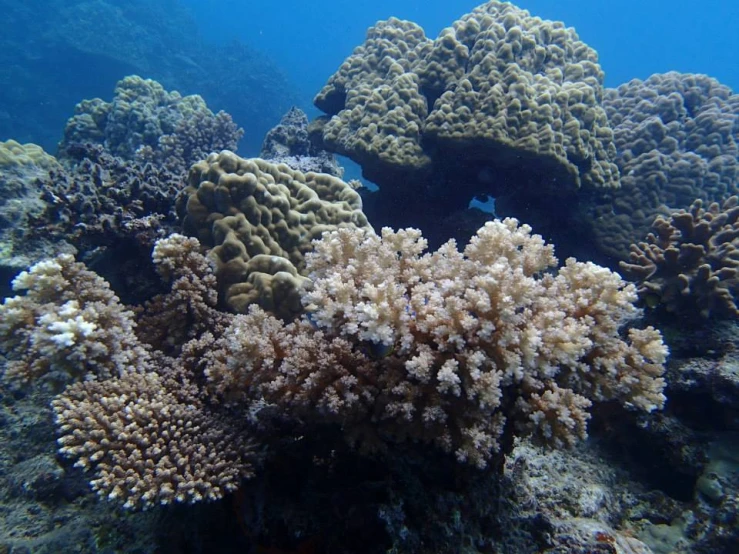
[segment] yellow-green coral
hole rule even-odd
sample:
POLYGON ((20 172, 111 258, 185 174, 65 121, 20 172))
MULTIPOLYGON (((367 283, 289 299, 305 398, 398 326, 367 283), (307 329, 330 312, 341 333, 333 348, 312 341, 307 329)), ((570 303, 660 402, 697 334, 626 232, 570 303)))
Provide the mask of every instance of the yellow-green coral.
POLYGON ((60 167, 58 163, 54 157, 46 153, 40 146, 31 143, 25 144, 21 144, 13 140, 9 140, 4 142, 0 142, 0 170, 31 166, 35 166, 41 169, 49 170, 60 167))
POLYGON ((616 152, 606 114, 602 106, 603 76, 595 51, 579 40, 575 31, 559 22, 544 21, 508 3, 489 1, 444 30, 433 43, 416 24, 392 18, 369 29, 366 42, 345 61, 314 100, 317 106, 331 116, 323 127, 323 139, 329 148, 356 159, 368 176, 383 184, 389 173, 419 176, 419 172, 438 171, 451 156, 504 169, 513 168, 536 176, 537 185, 551 190, 574 190, 583 185, 594 187, 617 187, 619 175, 614 160, 616 152))
POLYGON ((300 275, 305 267, 305 255, 311 248, 311 241, 320 238, 324 231, 342 227, 369 227, 359 194, 348 184, 328 174, 302 173, 283 164, 275 165, 260 159, 244 159, 226 150, 193 166, 179 207, 185 231, 212 248, 211 255, 216 264, 222 298, 231 309, 243 311, 254 302, 283 317, 290 318, 301 309, 296 291, 307 281, 300 275))

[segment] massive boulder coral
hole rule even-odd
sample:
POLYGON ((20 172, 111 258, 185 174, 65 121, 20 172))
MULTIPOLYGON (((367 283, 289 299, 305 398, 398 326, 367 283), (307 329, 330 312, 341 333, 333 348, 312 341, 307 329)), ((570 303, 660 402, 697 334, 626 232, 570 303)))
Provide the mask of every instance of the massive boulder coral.
POLYGON ((326 233, 306 259, 312 286, 303 296, 308 314, 288 326, 256 307, 239 316, 205 356, 204 372, 210 389, 227 403, 246 403, 303 423, 338 423, 350 441, 370 450, 406 440, 430 443, 466 462, 484 467, 495 453, 506 449, 513 434, 530 434, 549 445, 566 446, 585 436, 590 404, 614 399, 631 408, 649 411, 664 405, 662 372, 667 350, 655 328, 629 329, 624 339, 620 333, 638 314, 636 289, 605 268, 569 259, 557 273, 545 273, 557 263, 551 246, 512 219, 487 223, 461 253, 452 240, 433 253, 423 253, 427 245, 418 230, 382 231, 381 237, 365 229, 342 228, 326 233))
POLYGON ((463 17, 431 42, 416 24, 395 19, 378 23, 368 31, 367 40, 347 59, 313 100, 328 116, 321 121, 326 148, 348 156, 360 164, 366 177, 380 185, 376 222, 387 223, 401 221, 431 229, 449 211, 464 210, 474 195, 493 195, 498 199, 497 212, 516 214, 528 200, 571 196, 581 189, 617 188, 619 176, 613 137, 602 102, 603 76, 595 51, 579 40, 575 31, 558 22, 544 21, 508 3, 489 1, 463 17))
POLYGON ((273 164, 260 159, 243 159, 229 151, 222 151, 193 166, 188 179, 188 184, 179 200, 179 209, 185 232, 196 237, 211 250, 210 255, 217 265, 217 272, 222 299, 228 307, 238 312, 244 312, 254 303, 289 320, 302 310, 299 289, 308 281, 305 277, 305 254, 312 248, 311 242, 327 231, 342 227, 369 228, 358 193, 348 184, 331 175, 296 171, 283 164, 273 164))
POLYGON ((739 295, 739 197, 733 195, 722 204, 714 202, 705 209, 702 200, 696 200, 688 210, 679 210, 668 217, 658 216, 653 225, 654 231, 648 235, 646 241, 631 246, 630 262, 621 262, 621 268, 627 276, 637 281, 639 293, 648 305, 664 308, 668 312, 682 316, 684 321, 695 321, 696 315, 701 324, 708 318, 739 318, 737 302, 739 295))
POLYGON ((225 149, 235 150, 243 132, 224 111, 214 114, 208 109, 203 98, 197 95, 182 96, 177 92, 167 92, 159 82, 135 76, 129 76, 117 82, 112 102, 106 102, 98 98, 84 101, 76 106, 74 115, 67 123, 60 149, 63 153, 69 146, 89 142, 103 145, 111 154, 130 160, 136 157, 166 165, 170 169, 185 170, 191 165, 213 152, 225 149))
POLYGON ((657 214, 669 215, 669 210, 687 209, 695 199, 711 202, 722 202, 739 191, 739 96, 714 79, 705 75, 670 72, 653 75, 644 81, 636 79, 606 92, 603 101, 614 135, 618 153, 616 161, 621 173, 621 189, 602 192, 602 196, 590 198, 584 205, 587 219, 591 221, 594 244, 601 252, 622 260, 628 259, 629 245, 645 238, 657 214))

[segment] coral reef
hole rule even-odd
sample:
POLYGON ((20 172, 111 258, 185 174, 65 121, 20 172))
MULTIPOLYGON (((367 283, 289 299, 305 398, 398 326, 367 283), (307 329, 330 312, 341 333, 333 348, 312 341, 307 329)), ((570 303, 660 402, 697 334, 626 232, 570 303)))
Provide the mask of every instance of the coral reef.
POLYGON ((450 242, 434 253, 422 254, 426 244, 417 230, 383 231, 381 237, 366 230, 345 228, 326 233, 306 260, 312 286, 303 298, 309 315, 288 326, 256 308, 238 318, 206 355, 205 374, 213 390, 228 401, 263 401, 298 420, 340 423, 348 439, 370 450, 385 442, 410 440, 433 444, 463 461, 484 467, 494 452, 500 452, 503 435, 528 433, 545 443, 562 447, 584 437, 590 403, 616 399, 630 407, 650 411, 663 405, 661 372, 667 351, 655 329, 630 329, 625 342, 618 331, 639 313, 632 305, 637 291, 615 274, 600 267, 569 260, 557 275, 537 276, 557 263, 549 246, 513 219, 486 224, 462 253, 450 242))
POLYGON ((739 317, 736 299, 739 294, 739 197, 732 196, 721 205, 715 202, 704 208, 702 200, 696 200, 688 210, 679 210, 668 217, 658 216, 653 225, 654 231, 648 235, 646 241, 631 246, 630 262, 621 262, 621 268, 627 276, 637 281, 640 295, 648 305, 664 308, 668 312, 679 315, 686 321, 698 319, 698 323, 704 323, 709 318, 739 317))
POLYGON ((435 41, 426 38, 421 28, 411 22, 389 19, 369 29, 365 43, 356 48, 313 100, 328 116, 319 120, 325 148, 350 157, 362 166, 363 174, 381 187, 370 218, 376 225, 411 225, 422 228, 435 246, 449 238, 441 221, 451 212, 464 211, 472 197, 489 194, 496 197, 496 210, 499 215, 523 215, 529 202, 550 206, 552 198, 564 204, 582 189, 605 189, 619 186, 615 144, 602 103, 604 78, 595 51, 580 41, 575 31, 558 22, 543 21, 510 4, 490 0, 443 31, 435 41))
MULTIPOLYGON (((8 382, 40 386, 42 382, 71 384, 52 402, 61 436, 59 440, 61 453, 76 459, 78 466, 96 473, 90 484, 100 496, 119 500, 127 507, 145 508, 153 505, 216 499, 237 488, 242 479, 251 476, 252 443, 237 421, 228 420, 211 410, 181 363, 144 343, 135 333, 135 314, 122 306, 105 281, 72 259, 69 255, 38 263, 15 279, 14 288, 27 294, 5 299, 1 307, 0 345, 9 359, 3 378, 8 382)), ((166 306, 181 317, 190 314, 191 336, 183 337, 176 326, 161 341, 171 344, 179 340, 198 339, 209 319, 202 309, 195 314, 189 309, 204 302, 198 295, 214 281, 208 261, 196 252, 198 245, 181 236, 176 235, 158 242, 154 257, 162 277, 172 281, 172 299, 151 302, 143 311, 166 306), (181 276, 185 272, 191 286, 183 287, 181 276)))
POLYGON ((222 299, 230 309, 244 313, 251 304, 256 303, 281 317, 290 319, 303 310, 300 301, 300 289, 306 282, 304 256, 311 248, 311 241, 320 238, 323 232, 340 227, 370 227, 362 210, 362 201, 354 189, 339 179, 328 174, 302 173, 282 164, 277 165, 258 159, 247 160, 225 150, 192 167, 185 190, 179 200, 179 212, 183 217, 183 229, 211 249, 210 255, 217 265, 217 272, 222 299))
POLYGON ((315 136, 310 134, 308 117, 303 111, 296 107, 292 107, 282 118, 279 124, 273 128, 266 134, 259 156, 260 158, 275 164, 283 163, 295 170, 303 172, 326 173, 339 178, 343 177, 343 171, 332 154, 318 147, 316 143, 315 136))
POLYGON ((592 227, 591 235, 594 247, 605 254, 621 260, 627 260, 630 244, 643 240, 657 215, 669 215, 669 210, 688 208, 696 198, 708 203, 721 202, 739 190, 739 96, 713 78, 704 75, 671 73, 653 75, 644 81, 635 79, 605 93, 603 103, 613 130, 618 154, 616 161, 621 173, 621 188, 587 199, 583 207, 592 227))
POLYGON ((62 152, 72 145, 88 143, 101 144, 113 155, 129 160, 136 158, 151 162, 178 173, 183 173, 193 164, 210 154, 225 149, 236 150, 243 133, 225 112, 214 114, 208 109, 202 97, 195 95, 182 97, 178 92, 167 92, 158 82, 130 75, 117 83, 112 102, 105 102, 100 99, 86 100, 76 106, 74 116, 68 120, 60 148, 62 152))

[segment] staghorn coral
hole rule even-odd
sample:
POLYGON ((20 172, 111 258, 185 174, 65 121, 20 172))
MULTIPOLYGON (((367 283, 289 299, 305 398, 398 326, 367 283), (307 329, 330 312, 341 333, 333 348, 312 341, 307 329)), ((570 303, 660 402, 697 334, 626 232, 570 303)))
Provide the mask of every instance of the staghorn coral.
POLYGON ((639 295, 649 304, 661 306, 669 312, 681 315, 689 322, 698 314, 703 323, 708 318, 735 318, 739 316, 736 300, 739 293, 739 197, 733 195, 722 204, 715 202, 705 208, 702 200, 696 200, 688 210, 678 210, 668 218, 659 215, 653 223, 653 232, 648 235, 646 241, 631 246, 630 262, 621 262, 621 267, 626 276, 638 282, 639 295))
POLYGON ((186 233, 194 236, 211 249, 209 254, 215 262, 221 296, 227 306, 236 312, 244 312, 254 302, 288 320, 301 310, 299 291, 306 281, 304 255, 311 247, 311 241, 320 237, 323 232, 340 227, 370 227, 361 209, 363 204, 357 192, 347 184, 332 175, 298 172, 283 164, 274 164, 258 159, 244 159, 224 150, 191 167, 187 186, 178 200, 178 210, 183 219, 183 228, 186 233))
POLYGON ((309 314, 288 326, 253 306, 247 315, 240 315, 206 355, 204 372, 211 390, 226 401, 273 405, 281 415, 303 421, 339 423, 347 438, 371 449, 389 442, 409 440, 431 443, 461 460, 483 467, 501 447, 506 432, 533 434, 540 441, 560 447, 584 436, 590 403, 615 399, 629 407, 650 411, 663 405, 661 368, 668 351, 654 328, 629 330, 625 341, 618 332, 638 315, 635 287, 605 268, 569 260, 557 274, 541 274, 557 263, 551 246, 512 219, 487 223, 461 253, 452 240, 434 253, 423 253, 427 245, 418 230, 383 230, 380 237, 367 230, 346 228, 326 233, 306 260, 313 287, 302 297, 309 314))
POLYGON ((130 160, 137 158, 158 163, 173 171, 184 172, 192 164, 202 159, 212 152, 227 149, 235 150, 243 132, 224 111, 214 114, 208 109, 203 99, 198 95, 182 96, 177 92, 167 92, 158 82, 136 76, 129 76, 117 82, 112 102, 106 102, 98 98, 84 101, 76 106, 74 115, 67 123, 60 147, 61 152, 75 144, 90 142, 103 145, 111 154, 130 160))
POLYGON ((9 359, 4 379, 25 385, 47 376, 62 382, 80 379, 104 379, 120 375, 128 371, 147 371, 151 369, 151 357, 147 349, 140 344, 134 333, 135 324, 133 313, 126 309, 104 280, 75 261, 71 255, 66 254, 53 259, 39 262, 13 280, 13 290, 26 294, 6 298, 0 306, 0 346, 9 359))
POLYGON ((621 189, 604 192, 600 197, 587 198, 585 217, 592 222, 592 235, 595 246, 604 253, 621 260, 628 260, 630 245, 642 240, 648 233, 657 214, 668 215, 670 210, 688 208, 695 199, 711 202, 722 202, 739 189, 739 97, 727 87, 705 75, 670 72, 653 75, 644 81, 635 79, 614 89, 606 90, 603 101, 613 131, 618 154, 616 159, 621 175, 621 189))

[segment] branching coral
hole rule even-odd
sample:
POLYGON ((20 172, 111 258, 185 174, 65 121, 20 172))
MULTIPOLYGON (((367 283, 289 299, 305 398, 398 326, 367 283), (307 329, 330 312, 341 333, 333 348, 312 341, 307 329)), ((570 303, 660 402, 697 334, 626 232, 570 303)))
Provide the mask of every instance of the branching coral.
POLYGON ((17 279, 16 287, 29 289, 28 295, 8 299, 2 307, 1 345, 18 366, 11 372, 29 381, 59 367, 75 380, 53 403, 61 435, 61 452, 93 472, 92 487, 102 496, 136 507, 219 498, 252 474, 253 449, 245 424, 267 426, 281 421, 299 432, 324 426, 340 429, 349 443, 369 452, 406 442, 430 444, 462 461, 481 467, 510 446, 512 436, 526 433, 551 446, 566 446, 585 436, 590 403, 615 399, 627 407, 648 411, 663 406, 661 369, 668 351, 653 328, 621 330, 640 313, 633 305, 637 290, 607 269, 569 259, 555 274, 553 248, 514 219, 487 223, 461 253, 453 241, 428 254, 420 231, 383 229, 379 236, 369 229, 346 227, 326 231, 304 258, 313 285, 301 295, 307 313, 288 324, 253 304, 245 315, 220 314, 215 308, 214 273, 195 240, 177 234, 158 242, 153 257, 159 273, 173 289, 142 308, 140 336, 134 334, 133 313, 122 307, 104 281, 67 256, 40 263, 17 279))
POLYGON ((128 371, 148 371, 151 367, 151 357, 146 348, 140 344, 134 333, 135 326, 133 313, 124 308, 105 281, 68 255, 63 255, 54 259, 37 263, 29 271, 21 273, 13 282, 13 290, 26 293, 6 299, 0 307, 0 346, 9 358, 5 379, 27 384, 50 374, 53 379, 62 381, 84 378, 110 378, 128 371))
POLYGON ((732 196, 721 205, 713 203, 704 209, 702 200, 696 200, 688 210, 679 210, 667 218, 659 215, 653 224, 654 232, 649 234, 646 241, 631 246, 630 263, 621 262, 621 266, 626 275, 639 282, 639 295, 649 303, 662 306, 669 312, 676 313, 690 319, 699 314, 703 320, 709 317, 739 317, 737 298, 739 294, 739 197, 732 196))
POLYGON ((77 465, 93 472, 92 486, 103 498, 116 499, 129 508, 145 508, 152 505, 217 499, 238 487, 242 479, 252 475, 253 446, 239 421, 225 417, 207 403, 185 361, 165 354, 177 355, 184 349, 191 356, 195 347, 183 348, 186 340, 212 336, 231 317, 215 310, 215 279, 208 261, 200 254, 198 241, 177 234, 157 243, 153 257, 160 276, 171 284, 171 293, 158 296, 142 308, 141 327, 135 327, 135 314, 121 304, 105 281, 68 256, 40 262, 15 279, 14 288, 28 293, 6 299, 0 309, 0 346, 9 359, 4 379, 25 385, 47 377, 70 384, 53 402, 60 433, 60 452, 77 460, 77 465))
POLYGON ((76 466, 96 471, 90 485, 101 497, 122 502, 125 508, 144 508, 154 505, 220 499, 225 493, 237 489, 242 479, 251 476, 252 446, 244 433, 227 421, 213 415, 198 397, 196 388, 183 378, 172 381, 172 374, 164 377, 152 372, 141 374, 128 372, 114 379, 75 383, 53 402, 58 427, 62 435, 59 441, 61 454, 77 459, 76 466))
POLYGON ((365 230, 341 229, 326 234, 306 260, 313 287, 303 298, 309 315, 287 327, 255 308, 236 321, 208 355, 205 372, 212 389, 228 400, 272 403, 288 416, 340 423, 350 439, 359 439, 368 447, 372 441, 413 440, 432 443, 464 460, 483 467, 497 449, 508 425, 553 445, 568 444, 584 435, 590 402, 617 399, 627 406, 649 411, 663 405, 661 371, 667 352, 656 329, 629 329, 628 340, 622 340, 618 331, 638 314, 635 288, 607 269, 569 259, 557 275, 544 272, 557 263, 550 246, 513 219, 486 224, 462 253, 451 241, 435 252, 423 254, 426 245, 418 230, 383 231, 381 237, 365 230))

